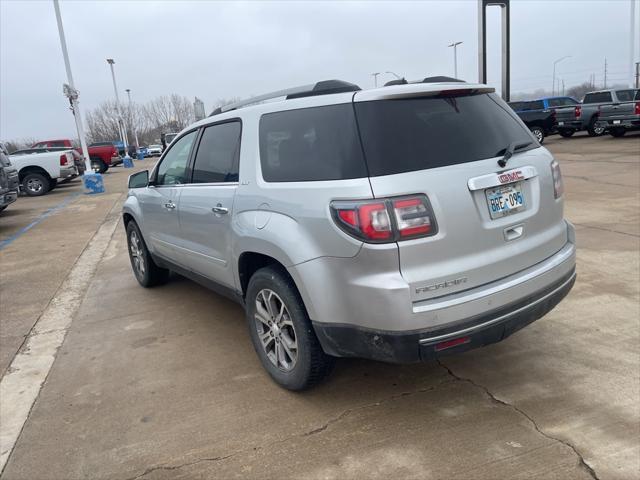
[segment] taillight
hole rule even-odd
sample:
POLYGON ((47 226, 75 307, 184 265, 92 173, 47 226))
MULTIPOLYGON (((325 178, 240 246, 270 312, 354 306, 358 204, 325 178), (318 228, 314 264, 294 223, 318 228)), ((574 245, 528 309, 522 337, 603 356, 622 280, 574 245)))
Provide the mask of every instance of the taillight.
POLYGON ((59 160, 60 166, 64 166, 68 165, 69 160, 67 154, 65 153, 61 155, 59 160))
POLYGON ((636 102, 635 104, 634 113, 636 115, 640 115, 640 102, 636 102))
POLYGON ((559 164, 556 160, 553 160, 551 164, 551 168, 553 180, 554 188, 554 197, 557 199, 563 195, 564 191, 564 187, 561 170, 559 164))
POLYGON ((331 210, 334 221, 345 232, 355 237, 370 243, 385 243, 434 235, 437 231, 435 219, 427 197, 423 195, 413 195, 411 196, 359 201, 335 201, 331 203, 331 210))
POLYGON ((581 117, 581 108, 580 106, 576 106, 574 110, 575 118, 578 119, 581 117))

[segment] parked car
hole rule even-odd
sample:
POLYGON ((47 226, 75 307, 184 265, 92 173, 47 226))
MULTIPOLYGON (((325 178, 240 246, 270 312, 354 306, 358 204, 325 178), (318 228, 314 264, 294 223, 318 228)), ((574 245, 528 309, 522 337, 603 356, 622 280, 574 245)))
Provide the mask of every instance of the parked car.
POLYGON ((606 104, 619 102, 617 97, 616 90, 602 90, 587 93, 580 104, 572 107, 565 107, 556 109, 556 117, 558 132, 562 137, 571 137, 575 132, 586 130, 590 136, 597 136, 603 134, 605 129, 599 122, 600 106, 606 104))
POLYGON ((528 101, 517 101, 508 103, 534 135, 541 145, 544 141, 545 137, 556 132, 556 128, 555 109, 549 106, 552 101, 555 104, 563 103, 572 101, 577 104, 578 102, 568 97, 553 97, 543 99, 528 101))
POLYGON ((616 137, 620 137, 626 134, 626 131, 640 130, 640 89, 628 89, 626 90, 616 90, 616 96, 619 102, 606 105, 602 105, 600 108, 599 122, 601 127, 607 129, 610 135, 616 137))
POLYGON ((150 156, 160 156, 162 153, 162 145, 154 144, 147 146, 148 154, 150 156))
POLYGON ((148 148, 145 146, 139 146, 138 149, 138 153, 142 153, 145 158, 150 156, 149 155, 148 148))
MULTIPOLYGON (((93 170, 102 173, 106 172, 109 167, 122 163, 122 160, 113 146, 110 142, 91 143, 88 147, 88 151, 93 170)), ((41 141, 33 144, 30 148, 35 148, 54 149, 58 148, 74 149, 82 156, 82 151, 75 140, 67 139, 51 140, 41 141)))
POLYGON ((70 150, 65 147, 50 147, 46 148, 30 148, 17 150, 11 153, 11 155, 24 155, 29 154, 49 152, 56 151, 70 151, 74 157, 74 163, 77 169, 79 176, 85 173, 86 167, 83 156, 76 150, 70 150))
POLYGON ((74 163, 74 156, 72 148, 67 150, 20 155, 12 155, 9 157, 13 165, 17 168, 20 182, 23 191, 30 196, 37 196, 44 195, 55 187, 59 181, 71 178, 78 175, 78 171, 74 163))
POLYGON ((358 357, 401 363, 422 361, 497 342, 549 312, 571 289, 575 279, 575 231, 563 217, 563 185, 559 164, 504 102, 486 85, 427 80, 362 91, 355 85, 335 80, 259 97, 224 107, 182 131, 152 170, 131 175, 123 215, 133 273, 141 286, 148 287, 167 281, 170 269, 235 298, 245 306, 250 336, 261 363, 278 385, 294 390, 304 389, 321 380, 330 370, 333 357, 358 357))
POLYGON ((0 149, 0 212, 7 208, 7 206, 16 201, 18 196, 17 171, 12 165, 7 155, 0 149))

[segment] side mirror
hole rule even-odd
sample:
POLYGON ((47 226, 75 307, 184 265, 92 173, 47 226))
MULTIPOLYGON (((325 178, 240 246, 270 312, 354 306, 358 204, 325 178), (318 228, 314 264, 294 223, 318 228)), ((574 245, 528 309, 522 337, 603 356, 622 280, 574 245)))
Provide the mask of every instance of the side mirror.
POLYGON ((143 188, 149 186, 149 172, 146 170, 135 173, 129 176, 128 183, 128 188, 143 188))

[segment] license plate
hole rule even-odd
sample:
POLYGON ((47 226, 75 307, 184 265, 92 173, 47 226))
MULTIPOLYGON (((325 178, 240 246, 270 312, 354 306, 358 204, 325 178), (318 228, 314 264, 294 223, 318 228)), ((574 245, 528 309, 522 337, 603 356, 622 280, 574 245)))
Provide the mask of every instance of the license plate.
POLYGON ((485 190, 489 212, 492 219, 498 218, 523 210, 525 205, 524 195, 522 191, 522 182, 499 186, 485 190))
POLYGON ((614 119, 613 124, 619 124, 622 122, 619 120, 615 120, 614 119))
POLYGON ((564 124, 564 122, 560 121, 562 122, 558 122, 559 127, 560 126, 563 126, 564 124))

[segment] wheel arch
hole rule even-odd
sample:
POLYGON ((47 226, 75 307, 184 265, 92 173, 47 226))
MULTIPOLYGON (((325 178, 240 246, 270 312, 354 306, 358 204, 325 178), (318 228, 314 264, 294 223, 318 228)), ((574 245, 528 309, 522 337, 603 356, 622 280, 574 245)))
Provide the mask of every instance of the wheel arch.
POLYGON ((47 171, 43 168, 39 166, 33 165, 29 165, 31 166, 26 166, 20 169, 18 173, 20 182, 22 182, 25 176, 26 176, 30 173, 36 173, 44 175, 51 182, 52 178, 47 171))

